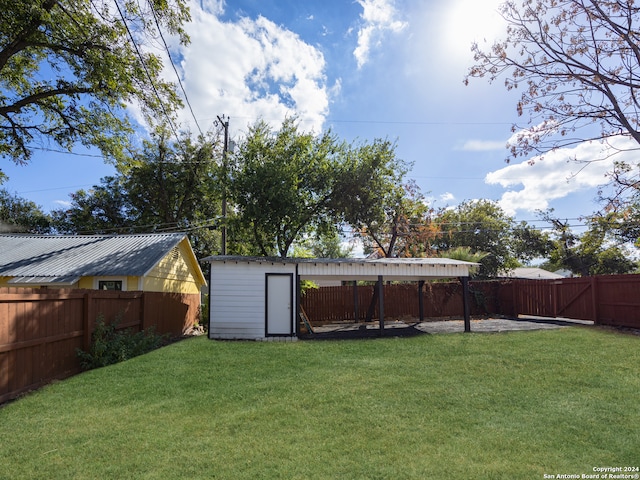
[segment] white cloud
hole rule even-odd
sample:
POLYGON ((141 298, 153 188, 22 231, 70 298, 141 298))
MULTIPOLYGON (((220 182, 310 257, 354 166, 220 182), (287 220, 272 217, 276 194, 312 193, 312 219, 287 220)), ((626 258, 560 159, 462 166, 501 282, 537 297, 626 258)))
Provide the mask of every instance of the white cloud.
POLYGON ((446 193, 440 195, 440 199, 445 202, 449 202, 455 200, 455 196, 452 193, 448 192, 444 192, 446 193))
MULTIPOLYGON (((232 22, 223 22, 217 16, 224 8, 224 1, 208 0, 202 10, 197 2, 191 2, 192 22, 185 26, 192 42, 186 47, 178 46, 174 38, 172 55, 178 64, 178 70, 199 124, 203 130, 209 130, 218 115, 225 114, 231 118, 230 124, 233 134, 243 130, 259 118, 278 126, 286 116, 297 115, 303 130, 321 131, 328 109, 331 91, 327 84, 324 56, 317 48, 304 42, 297 34, 280 26, 261 16, 256 19, 242 18, 232 22)), ((195 131, 195 126, 190 111, 186 107, 180 114, 179 122, 195 131)), ((165 77, 175 83, 175 74, 165 58, 165 77)))
POLYGON ((356 0, 364 8, 361 17, 363 24, 358 32, 358 43, 353 53, 356 59, 358 68, 361 68, 368 60, 372 46, 378 46, 385 32, 389 31, 397 33, 403 30, 408 24, 398 19, 398 14, 393 3, 395 0, 356 0))
POLYGON ((54 202, 53 203, 63 208, 70 208, 72 204, 72 202, 65 200, 54 200, 54 202))
MULTIPOLYGON (((201 9, 206 12, 216 15, 220 15, 224 13, 226 4, 226 0, 199 0, 201 9)), ((194 7, 192 7, 192 14, 193 16, 194 7)))
POLYGON ((507 144, 503 141, 497 141, 475 140, 469 140, 465 142, 461 149, 465 151, 484 151, 505 150, 507 144))
POLYGON ((543 158, 536 157, 518 164, 511 165, 485 175, 485 182, 489 184, 498 184, 509 190, 503 194, 499 203, 506 213, 513 215, 518 210, 533 211, 548 209, 551 201, 566 197, 573 193, 588 189, 594 189, 608 182, 607 173, 611 171, 614 161, 625 161, 635 163, 637 143, 626 137, 616 137, 609 140, 609 145, 597 142, 585 142, 573 148, 564 148, 545 154, 543 158), (517 190, 512 188, 521 184, 523 189, 517 190))

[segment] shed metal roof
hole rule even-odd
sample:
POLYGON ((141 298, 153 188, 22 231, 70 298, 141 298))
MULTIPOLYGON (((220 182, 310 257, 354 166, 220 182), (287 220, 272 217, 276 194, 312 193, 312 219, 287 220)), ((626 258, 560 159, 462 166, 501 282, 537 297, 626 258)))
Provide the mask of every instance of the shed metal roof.
POLYGON ((390 280, 413 280, 431 278, 445 278, 469 276, 469 270, 480 264, 445 258, 341 258, 337 259, 317 258, 290 258, 268 257, 226 256, 210 256, 203 260, 211 263, 220 262, 253 263, 294 264, 298 266, 300 278, 309 279, 321 278, 330 279, 360 279, 367 280, 376 279, 379 274, 390 280))
POLYGON ((61 281, 68 282, 70 278, 76 278, 84 276, 144 276, 173 248, 179 244, 186 236, 182 233, 167 233, 162 234, 65 236, 55 236, 8 234, 0 234, 0 276, 16 277, 47 278, 51 282, 61 281))

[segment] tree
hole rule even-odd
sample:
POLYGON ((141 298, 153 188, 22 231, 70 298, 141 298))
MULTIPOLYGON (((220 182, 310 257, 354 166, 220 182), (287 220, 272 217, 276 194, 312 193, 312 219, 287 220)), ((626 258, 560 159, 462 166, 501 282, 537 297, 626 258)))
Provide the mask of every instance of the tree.
POLYGON ((329 132, 316 137, 309 133, 300 133, 295 118, 287 118, 276 132, 265 121, 259 121, 250 128, 245 140, 238 145, 231 170, 230 190, 237 213, 237 220, 252 232, 253 241, 260 254, 266 256, 275 254, 286 257, 293 243, 315 229, 324 232, 334 227, 337 222, 340 197, 340 180, 341 167, 346 154, 346 146, 329 132))
POLYGON ((27 233, 42 234, 49 233, 50 229, 50 218, 35 203, 23 198, 11 194, 5 189, 0 189, 0 233, 27 233))
MULTIPOLYGON (((311 236, 300 243, 300 251, 307 253, 306 257, 317 258, 348 258, 352 256, 353 250, 353 246, 346 246, 337 229, 324 234, 311 236)), ((297 250, 294 256, 299 256, 297 250)))
POLYGON ((162 66, 159 56, 144 50, 162 28, 178 36, 184 44, 189 40, 181 25, 190 19, 186 0, 150 0, 141 2, 98 0, 0 0, 0 154, 18 163, 27 163, 38 144, 46 146, 51 142, 69 150, 75 142, 98 147, 107 157, 122 158, 131 128, 123 112, 127 103, 137 103, 148 119, 159 117, 165 119, 180 102, 173 85, 159 79, 162 66))
POLYGON ((395 155, 396 145, 387 140, 376 139, 373 143, 354 146, 343 176, 346 185, 341 189, 345 192, 344 219, 354 230, 363 243, 367 253, 375 252, 384 257, 413 257, 430 255, 429 240, 434 237, 433 225, 430 220, 431 209, 427 204, 418 186, 413 181, 404 179, 411 166, 395 155))
POLYGON ((433 256, 435 253, 431 245, 432 241, 438 236, 439 229, 432 219, 433 210, 427 203, 419 188, 412 180, 403 185, 390 186, 379 198, 380 211, 377 216, 371 215, 369 220, 360 223, 358 236, 362 239, 366 253, 376 252, 381 256, 389 258, 394 257, 418 257, 433 256))
POLYGON ((216 251, 219 244, 219 234, 214 231, 220 223, 220 198, 221 190, 219 176, 219 144, 208 138, 201 137, 196 142, 187 137, 183 138, 179 144, 170 142, 166 131, 160 130, 145 142, 143 151, 125 163, 119 164, 117 176, 103 178, 101 184, 87 192, 82 190, 71 195, 72 203, 70 208, 52 212, 54 228, 61 233, 130 233, 176 231, 189 231, 192 245, 198 256, 207 256, 216 251))
POLYGON ((479 276, 490 277, 503 273, 519 266, 518 255, 513 239, 514 220, 503 211, 496 203, 486 200, 463 202, 454 209, 444 210, 439 213, 433 221, 440 227, 441 234, 433 244, 442 255, 446 255, 447 251, 462 247, 468 248, 471 254, 482 252, 487 254, 480 260, 481 266, 479 276))
MULTIPOLYGON (((472 46, 475 62, 464 81, 468 83, 469 77, 487 77, 491 82, 504 75, 507 90, 523 89, 516 109, 519 115, 528 114, 528 127, 517 131, 511 146, 512 157, 527 156, 590 140, 605 141, 617 136, 629 137, 640 144, 640 105, 637 92, 640 87, 640 45, 638 34, 640 27, 640 8, 633 1, 603 0, 523 0, 519 3, 514 0, 509 0, 501 5, 501 13, 507 24, 507 37, 486 48, 476 43, 472 46)), ((637 165, 625 173, 634 177, 633 183, 637 185, 637 165)))
MULTIPOLYGON (((472 252, 470 247, 455 247, 448 250, 441 252, 440 255, 441 258, 446 258, 469 262, 474 263, 479 263, 490 254, 478 251, 472 252)), ((477 267, 472 267, 470 270, 471 276, 475 276, 477 273, 477 267)))
POLYGON ((613 242, 611 224, 601 219, 591 219, 588 223, 588 230, 578 235, 573 232, 567 222, 552 217, 552 211, 544 213, 544 219, 553 225, 555 238, 554 248, 551 252, 547 268, 558 269, 562 268, 570 270, 574 274, 582 276, 630 273, 637 269, 637 262, 633 261, 623 245, 613 242))
POLYGON ((118 176, 109 176, 101 179, 101 185, 94 186, 88 191, 82 189, 70 194, 71 204, 67 209, 59 209, 51 211, 52 224, 55 231, 60 234, 106 234, 129 233, 136 231, 129 215, 126 195, 122 183, 122 178, 118 176))

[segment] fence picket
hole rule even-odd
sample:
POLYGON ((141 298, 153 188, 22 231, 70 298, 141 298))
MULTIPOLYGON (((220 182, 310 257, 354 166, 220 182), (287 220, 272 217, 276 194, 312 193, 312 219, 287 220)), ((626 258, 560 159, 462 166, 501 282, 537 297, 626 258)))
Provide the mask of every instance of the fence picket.
POLYGON ((111 322, 123 312, 119 328, 131 327, 138 330, 155 324, 157 333, 178 336, 199 319, 200 295, 187 295, 157 292, 116 292, 92 290, 49 290, 8 288, 4 287, 0 290, 0 403, 15 397, 26 391, 34 389, 55 379, 66 377, 81 371, 75 348, 89 349, 96 316, 102 312, 106 321, 111 322), (145 309, 143 303, 155 307, 145 309))

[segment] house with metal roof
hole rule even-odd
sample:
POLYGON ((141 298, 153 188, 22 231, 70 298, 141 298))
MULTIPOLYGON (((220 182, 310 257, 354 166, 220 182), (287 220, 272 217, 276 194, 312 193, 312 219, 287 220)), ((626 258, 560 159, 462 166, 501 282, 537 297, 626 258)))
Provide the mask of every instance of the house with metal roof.
MULTIPOLYGON (((210 291, 209 304, 209 338, 214 339, 295 339, 300 333, 300 280, 337 280, 348 281, 359 280, 376 281, 380 292, 384 281, 422 282, 442 278, 457 278, 462 282, 465 317, 465 331, 470 331, 468 300, 468 280, 471 272, 479 264, 444 258, 403 258, 357 259, 353 258, 329 259, 247 257, 240 256, 213 256, 203 259, 211 264, 209 284, 210 291)), ((384 331, 384 296, 379 294, 379 330, 384 331)))
POLYGON ((148 291, 190 294, 199 294, 206 281, 187 237, 184 233, 160 233, 162 234, 48 236, 40 235, 0 234, 0 287, 46 287, 133 291, 148 291))

